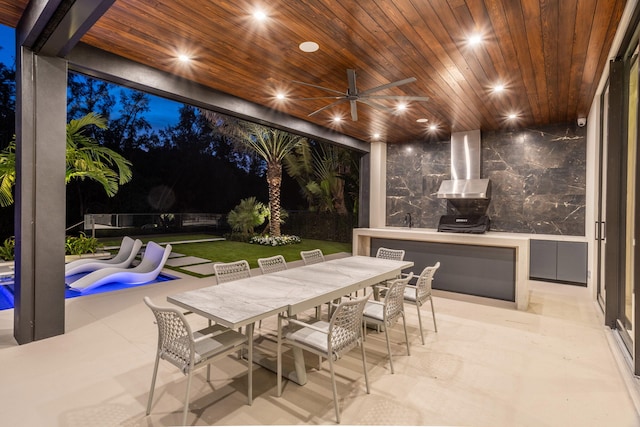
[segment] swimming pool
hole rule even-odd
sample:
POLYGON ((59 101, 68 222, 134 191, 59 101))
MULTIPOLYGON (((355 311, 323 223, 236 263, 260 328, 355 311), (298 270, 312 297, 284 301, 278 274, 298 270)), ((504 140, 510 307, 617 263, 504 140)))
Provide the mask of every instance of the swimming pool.
MULTIPOLYGON (((130 284, 114 282, 105 284, 96 288, 87 291, 82 293, 71 289, 69 287, 65 287, 65 299, 73 298, 82 296, 91 295, 125 289, 162 282, 174 280, 177 278, 163 273, 162 273, 154 280, 149 282, 138 284, 130 284)), ((0 280, 0 310, 4 310, 14 308, 14 286, 13 279, 6 278, 8 279, 0 280)))

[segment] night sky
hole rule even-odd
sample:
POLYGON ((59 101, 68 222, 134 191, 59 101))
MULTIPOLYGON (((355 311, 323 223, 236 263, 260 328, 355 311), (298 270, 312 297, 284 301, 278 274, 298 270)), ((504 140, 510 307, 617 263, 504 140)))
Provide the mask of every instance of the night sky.
MULTIPOLYGON (((156 131, 164 128, 168 125, 172 125, 176 123, 178 119, 178 111, 182 104, 148 94, 150 102, 150 111, 145 114, 145 117, 156 131)), ((0 62, 10 67, 15 64, 15 32, 13 28, 6 26, 0 24, 0 62)), ((114 107, 113 118, 117 118, 119 107, 114 107)), ((118 99, 118 93, 116 93, 116 99, 118 99)), ((126 90, 130 89, 122 88, 126 90)))

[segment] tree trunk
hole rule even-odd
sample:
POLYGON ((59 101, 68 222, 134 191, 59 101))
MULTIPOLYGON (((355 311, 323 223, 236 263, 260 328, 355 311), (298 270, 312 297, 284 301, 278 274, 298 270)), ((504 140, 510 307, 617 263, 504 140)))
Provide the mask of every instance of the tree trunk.
POLYGON ((347 215, 348 211, 346 207, 344 195, 344 180, 340 178, 336 181, 335 190, 333 201, 336 212, 340 215, 347 215))
POLYGON ((278 162, 269 162, 267 165, 267 179, 269 190, 269 203, 270 213, 269 234, 273 237, 278 237, 281 235, 280 230, 280 193, 282 178, 282 164, 278 162))

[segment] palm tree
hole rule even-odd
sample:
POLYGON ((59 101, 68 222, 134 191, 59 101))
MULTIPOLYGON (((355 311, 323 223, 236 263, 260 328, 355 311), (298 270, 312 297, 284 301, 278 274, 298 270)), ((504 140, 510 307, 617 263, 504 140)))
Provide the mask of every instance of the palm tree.
POLYGON ((296 150, 295 156, 288 156, 285 162, 286 172, 297 181, 301 188, 302 193, 309 203, 310 208, 322 212, 335 212, 341 215, 347 215, 348 211, 345 199, 345 182, 356 169, 352 152, 336 146, 319 143, 314 145, 313 150, 307 143, 296 150))
MULTIPOLYGON (((79 119, 70 121, 66 127, 66 167, 65 184, 74 179, 89 179, 100 183, 109 197, 113 196, 118 192, 119 186, 128 182, 132 179, 131 163, 118 153, 108 148, 102 146, 96 141, 84 133, 90 125, 103 129, 107 128, 106 119, 95 113, 90 113, 79 119)), ((0 152, 0 206, 5 207, 14 203, 12 191, 16 179, 15 158, 15 137, 6 149, 0 152)))
POLYGON ((281 213, 280 194, 282 179, 282 163, 284 158, 292 152, 305 138, 278 129, 268 128, 258 124, 252 123, 246 123, 243 127, 241 131, 243 135, 243 142, 267 162, 266 177, 269 190, 269 208, 270 212, 269 235, 276 237, 280 236, 281 213))
POLYGON ((14 202, 12 190, 15 184, 16 179, 15 138, 8 144, 10 145, 0 153, 0 207, 10 206, 14 202))
POLYGON ((305 142, 306 138, 277 129, 271 128, 255 123, 240 121, 230 124, 233 120, 223 120, 217 113, 201 110, 214 127, 228 136, 233 140, 242 144, 263 159, 266 163, 266 177, 269 190, 269 234, 275 238, 281 235, 280 229, 281 219, 280 191, 282 180, 282 168, 283 160, 287 156, 301 144, 305 142))

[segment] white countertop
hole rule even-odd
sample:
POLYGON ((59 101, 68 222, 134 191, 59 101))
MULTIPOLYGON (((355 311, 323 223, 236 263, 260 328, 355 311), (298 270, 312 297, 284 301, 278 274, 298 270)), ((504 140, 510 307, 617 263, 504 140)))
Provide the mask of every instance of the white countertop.
POLYGON ((544 240, 582 242, 587 242, 587 238, 583 236, 553 235, 545 234, 519 233, 491 231, 481 234, 459 233, 438 232, 436 229, 430 228, 386 227, 381 227, 377 228, 362 228, 353 230, 367 230, 371 232, 379 232, 388 233, 390 232, 399 233, 398 236, 406 236, 414 234, 418 235, 423 234, 429 235, 460 236, 475 236, 480 238, 505 239, 521 239, 544 240))

